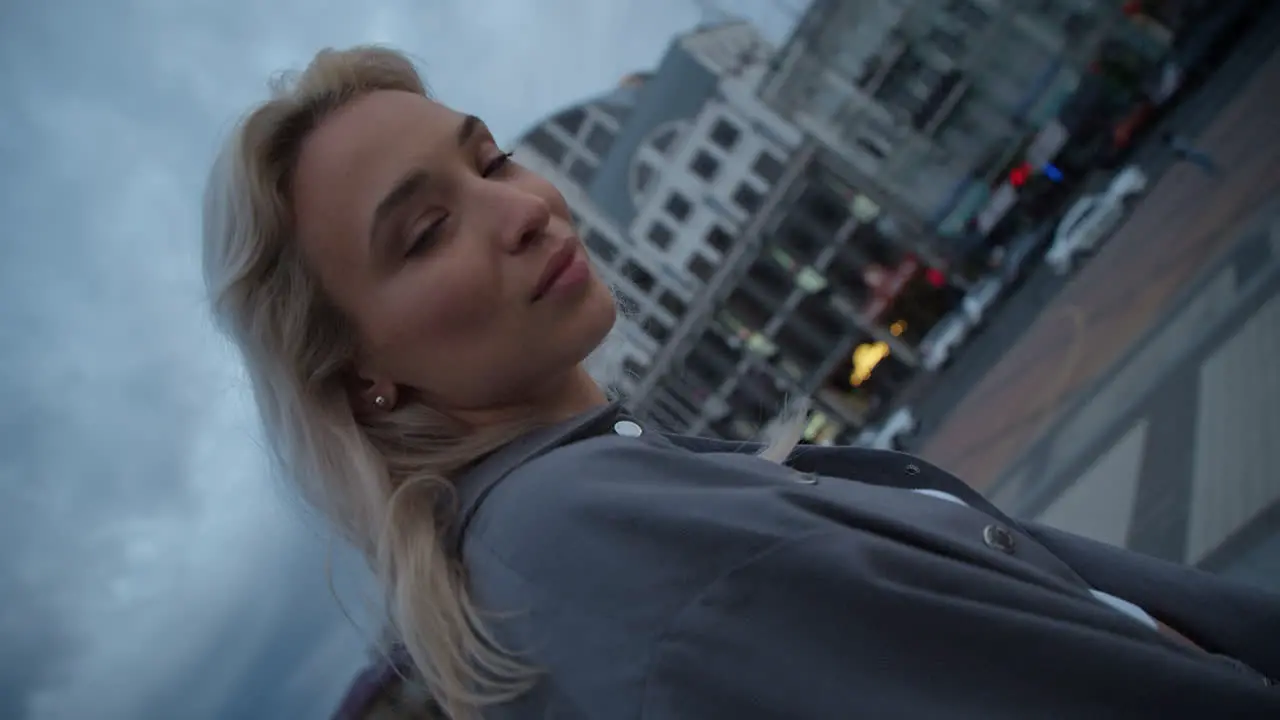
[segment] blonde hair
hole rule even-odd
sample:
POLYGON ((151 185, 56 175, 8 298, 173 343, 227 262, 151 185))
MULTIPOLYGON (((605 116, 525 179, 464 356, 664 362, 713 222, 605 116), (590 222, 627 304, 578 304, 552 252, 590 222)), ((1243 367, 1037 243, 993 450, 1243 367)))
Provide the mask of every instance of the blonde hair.
MULTIPOLYGON (((452 718, 473 717, 483 705, 514 698, 531 686, 536 673, 495 641, 469 597, 464 569, 446 546, 446 530, 454 515, 452 479, 466 466, 533 428, 533 423, 471 431, 422 403, 409 400, 392 411, 356 419, 344 379, 356 352, 356 337, 346 318, 329 302, 301 256, 293 231, 291 182, 300 147, 310 132, 332 112, 356 98, 381 89, 430 95, 412 62, 399 52, 375 47, 359 47, 343 51, 321 50, 304 71, 272 82, 272 98, 253 110, 240 124, 216 162, 206 191, 203 228, 205 280, 217 322, 242 351, 269 448, 284 474, 296 483, 304 499, 326 515, 348 541, 363 553, 386 589, 390 622, 432 694, 452 718)), ((795 432, 784 431, 767 454, 779 460, 795 445, 795 432)))

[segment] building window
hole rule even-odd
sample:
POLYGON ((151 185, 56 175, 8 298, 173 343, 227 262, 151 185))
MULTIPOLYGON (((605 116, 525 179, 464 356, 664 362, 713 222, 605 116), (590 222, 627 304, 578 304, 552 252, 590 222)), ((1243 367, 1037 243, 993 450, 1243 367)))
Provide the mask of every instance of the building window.
POLYGON ((632 356, 627 356, 623 361, 622 366, 623 372, 633 380, 638 381, 644 376, 648 369, 646 365, 632 356))
MULTIPOLYGON (((684 369, 703 385, 712 388, 718 387, 725 380, 726 372, 715 361, 707 358, 709 352, 706 348, 709 340, 719 340, 722 346, 724 342, 717 337, 712 337, 715 333, 708 332, 702 336, 694 350, 684 359, 684 369)), ((734 358, 733 351, 724 345, 727 358, 734 358)), ((732 360, 721 359, 721 363, 730 364, 732 360)))
POLYGON ((757 157, 752 169, 754 173, 769 184, 774 184, 780 179, 784 169, 783 163, 768 152, 763 152, 757 157))
POLYGON ((692 209, 690 202, 684 196, 677 192, 672 192, 668 198, 665 207, 666 212, 672 217, 678 221, 682 222, 687 219, 692 209))
POLYGON ((705 238, 708 245, 718 252, 725 253, 732 247, 734 240, 733 236, 721 227, 717 225, 712 227, 705 238))
POLYGON ((609 103, 601 103, 595 107, 616 122, 620 126, 625 124, 630 112, 629 108, 609 103))
POLYGON ((881 231, 880 227, 871 225, 860 225, 850 238, 849 244, 873 263, 886 268, 892 268, 897 266, 906 252, 881 231))
POLYGON ((648 318, 643 325, 644 332, 660 344, 665 343, 670 337, 670 329, 660 322, 653 318, 648 318))
MULTIPOLYGON (((777 335, 777 343, 785 360, 799 369, 802 376, 807 376, 822 366, 826 353, 823 348, 818 347, 813 343, 822 341, 801 331, 796 323, 784 323, 779 329, 777 335)), ((830 338, 825 341, 830 343, 830 338)))
POLYGON ((661 133, 653 140, 652 145, 659 153, 664 155, 669 152, 676 138, 677 133, 676 129, 672 128, 661 133))
POLYGON ((728 402, 740 415, 755 418, 769 418, 780 410, 785 401, 784 393, 779 389, 777 381, 766 371, 753 367, 743 374, 728 402))
POLYGON ((884 160, 886 157, 886 153, 879 145, 864 137, 857 137, 855 140, 856 145, 867 154, 879 160, 884 160))
POLYGON ((700 178, 706 181, 710 181, 714 179, 719 170, 719 162, 712 156, 706 152, 699 150, 695 156, 690 166, 691 171, 700 178))
POLYGON ((774 301, 781 305, 790 294, 794 285, 791 272, 779 264, 772 256, 761 256, 751 267, 748 271, 748 278, 753 282, 774 301))
POLYGON ((655 222, 649 229, 647 236, 648 240, 657 247, 664 250, 669 249, 674 239, 674 234, 672 230, 664 224, 660 222, 655 222))
POLYGON ((646 294, 653 290, 656 284, 655 277, 634 261, 628 260, 623 265, 620 273, 639 289, 646 294))
POLYGON ((741 287, 732 293, 725 303, 725 310, 746 328, 754 332, 759 332, 769 321, 772 314, 771 309, 759 298, 746 289, 741 287))
POLYGON ((730 151, 736 146, 741 134, 737 128, 723 119, 718 119, 714 125, 710 134, 711 141, 724 150, 730 151))
POLYGON ((591 127, 586 139, 586 147, 598 157, 603 157, 608 151, 613 141, 613 136, 608 129, 598 124, 596 124, 591 127))
POLYGON ((736 189, 732 197, 733 202, 748 214, 753 214, 758 210, 762 201, 761 195, 752 187, 745 183, 741 183, 736 189))
POLYGON ((654 173, 653 167, 646 163, 640 162, 635 166, 633 179, 634 183, 634 191, 639 198, 644 196, 653 179, 654 173))
POLYGON ((792 251, 802 263, 813 263, 825 248, 825 244, 816 237, 814 233, 794 221, 787 224, 779 233, 779 243, 792 251))
POLYGON ((556 119, 557 123, 571 136, 576 136, 583 124, 586 114, 582 108, 575 108, 559 114, 556 119))
MULTIPOLYGON (((708 362, 714 362, 718 360, 721 367, 721 372, 731 372, 741 356, 740 351, 730 344, 726 338, 732 337, 737 338, 736 332, 718 318, 716 323, 705 330, 694 349, 685 360, 691 360, 700 355, 704 356, 708 362)), ((714 387, 719 385, 725 378, 721 376, 708 384, 714 387)))
POLYGON ((990 18, 986 10, 979 6, 972 0, 949 0, 946 4, 944 12, 965 25, 972 31, 980 30, 990 18))
POLYGON ((565 146, 557 139, 540 127, 526 136, 525 141, 537 152, 545 157, 553 163, 558 165, 562 160, 565 154, 565 146))
POLYGON ((581 158, 577 158, 572 161, 569 170, 569 174, 572 180, 581 186, 586 186, 590 184, 594 176, 595 167, 592 164, 581 158))
POLYGON ((678 319, 682 317, 686 311, 687 307, 683 300, 673 293, 669 291, 663 291, 659 299, 659 305, 669 312, 672 316, 678 319))
POLYGON ((946 28, 936 25, 928 34, 926 41, 955 63, 963 57, 965 50, 964 39, 946 28))
POLYGON ((835 233, 844 223, 847 219, 849 214, 844 204, 828 185, 821 184, 813 184, 806 188, 796 203, 804 214, 809 222, 824 232, 835 233))
POLYGON ((812 325, 816 329, 828 337, 834 342, 843 337, 845 333, 849 331, 852 318, 846 318, 833 307, 828 298, 822 295, 810 295, 805 297, 797 307, 796 314, 812 325))
POLYGON ((584 239, 584 243, 592 254, 601 262, 605 264, 611 263, 617 256, 617 248, 596 230, 587 230, 584 239))
POLYGON ((690 259, 687 266, 689 271, 696 277, 705 282, 709 282, 714 275, 715 268, 712 262, 702 255, 695 253, 690 259))

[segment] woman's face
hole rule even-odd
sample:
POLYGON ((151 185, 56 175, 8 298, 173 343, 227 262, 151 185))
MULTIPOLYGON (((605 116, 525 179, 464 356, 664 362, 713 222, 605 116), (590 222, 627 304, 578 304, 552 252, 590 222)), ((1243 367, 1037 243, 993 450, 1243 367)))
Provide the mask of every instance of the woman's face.
POLYGON ((323 121, 303 143, 293 183, 296 223, 302 250, 334 303, 357 325, 361 346, 356 368, 361 396, 394 398, 406 387, 414 389, 443 411, 486 411, 526 405, 572 374, 611 329, 616 314, 611 294, 593 272, 572 225, 565 199, 548 181, 506 158, 483 123, 411 92, 379 91, 354 100, 323 121))

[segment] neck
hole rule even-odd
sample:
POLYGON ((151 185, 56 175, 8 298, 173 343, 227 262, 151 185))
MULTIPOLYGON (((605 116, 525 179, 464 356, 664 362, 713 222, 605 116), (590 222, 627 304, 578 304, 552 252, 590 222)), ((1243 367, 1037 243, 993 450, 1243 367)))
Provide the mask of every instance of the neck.
POLYGON ((541 423, 553 424, 571 418, 608 403, 608 398, 582 366, 576 366, 572 371, 555 382, 549 383, 538 392, 525 398, 520 402, 499 408, 479 409, 452 413, 458 419, 475 428, 480 428, 524 422, 532 418, 541 423))

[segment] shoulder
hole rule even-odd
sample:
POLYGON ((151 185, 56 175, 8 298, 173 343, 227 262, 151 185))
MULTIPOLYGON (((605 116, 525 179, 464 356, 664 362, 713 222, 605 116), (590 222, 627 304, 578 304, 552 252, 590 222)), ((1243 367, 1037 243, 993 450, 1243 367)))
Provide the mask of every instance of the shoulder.
POLYGON ((490 492, 472 520, 463 547, 469 562, 482 556, 520 577, 529 585, 553 589, 558 598, 591 594, 598 598, 605 588, 679 592, 707 581, 713 574, 797 530, 796 522, 788 522, 775 496, 788 470, 747 454, 690 452, 659 436, 643 439, 609 436, 590 437, 555 449, 516 467, 490 492))

